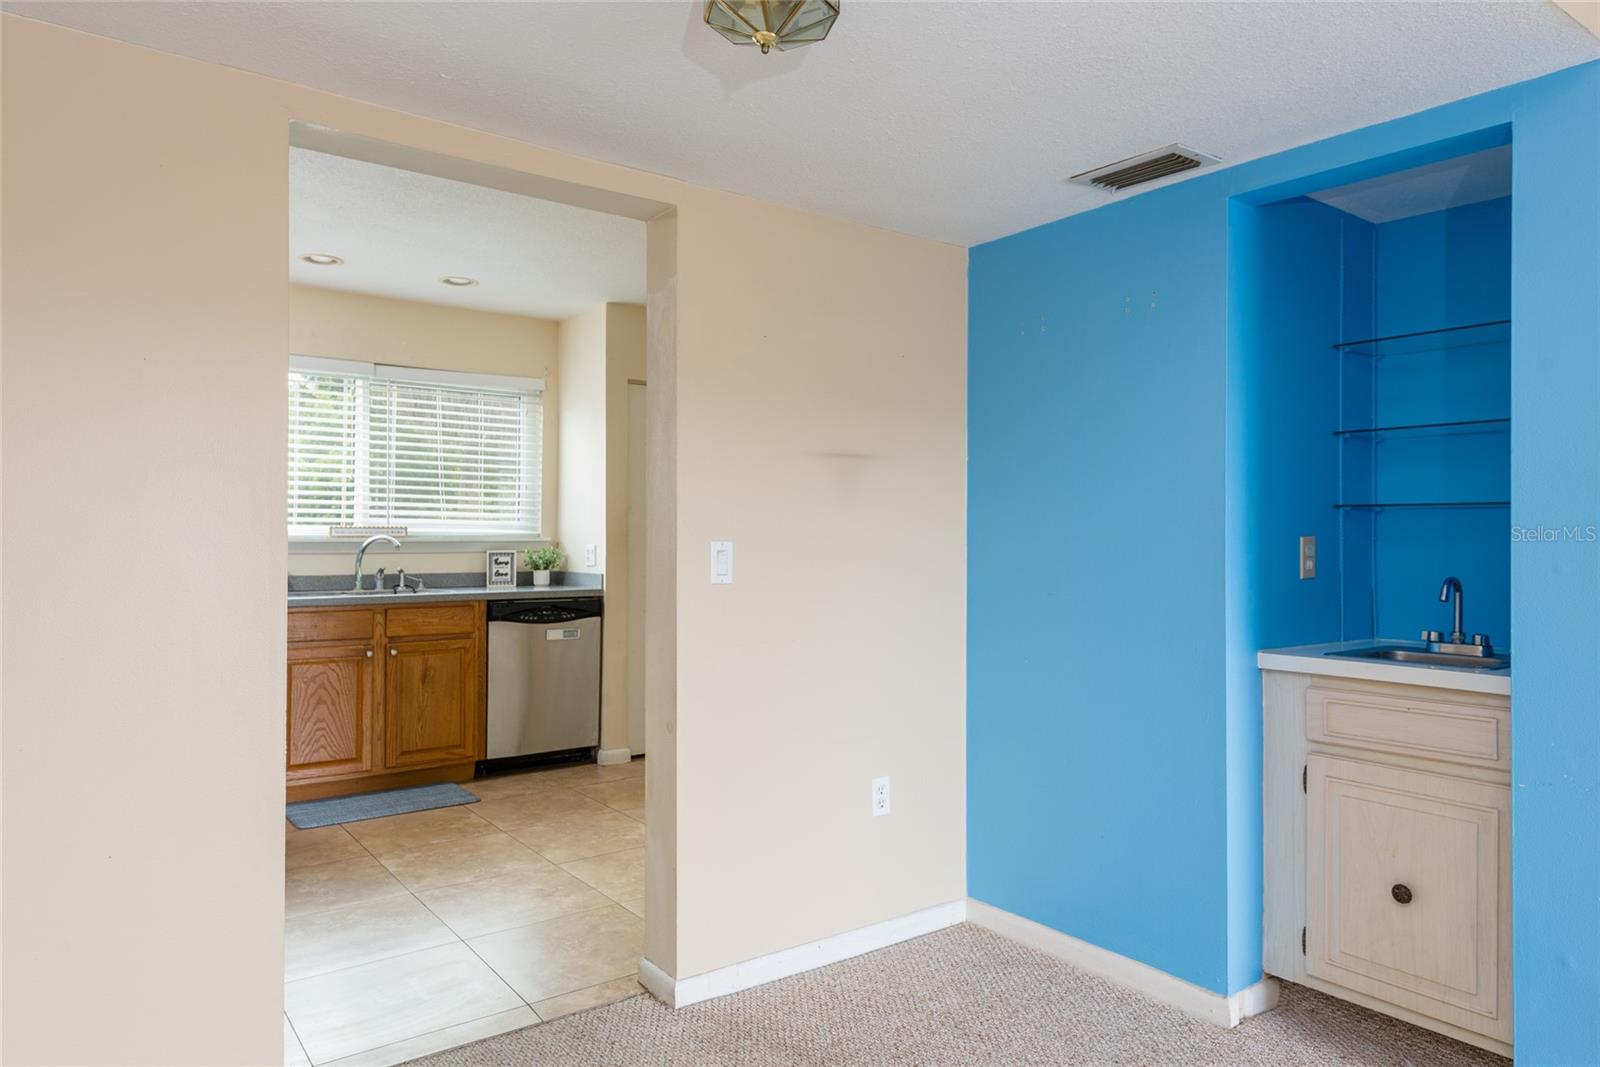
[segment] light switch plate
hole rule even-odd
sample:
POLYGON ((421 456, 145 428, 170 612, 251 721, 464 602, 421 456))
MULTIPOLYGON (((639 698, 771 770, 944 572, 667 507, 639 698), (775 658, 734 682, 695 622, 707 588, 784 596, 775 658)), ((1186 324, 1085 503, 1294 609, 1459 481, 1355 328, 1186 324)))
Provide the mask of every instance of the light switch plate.
POLYGON ((711 562, 711 584, 733 584, 733 543, 729 541, 712 541, 710 554, 711 562))
POLYGON ((594 544, 586 544, 584 550, 584 562, 585 566, 593 567, 597 565, 597 546, 594 544))
POLYGON ((1316 578, 1316 536, 1300 536, 1299 541, 1299 578, 1303 580, 1316 578))

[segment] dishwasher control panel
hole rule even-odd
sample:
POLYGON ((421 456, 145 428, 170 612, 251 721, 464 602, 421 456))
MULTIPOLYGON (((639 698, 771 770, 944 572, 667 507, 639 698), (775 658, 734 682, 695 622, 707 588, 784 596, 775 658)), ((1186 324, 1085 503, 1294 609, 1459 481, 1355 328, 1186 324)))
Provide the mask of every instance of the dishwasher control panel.
POLYGON ((489 622, 508 622, 549 625, 576 621, 581 619, 600 617, 603 611, 603 602, 598 597, 582 601, 565 600, 548 602, 528 601, 489 601, 489 622))

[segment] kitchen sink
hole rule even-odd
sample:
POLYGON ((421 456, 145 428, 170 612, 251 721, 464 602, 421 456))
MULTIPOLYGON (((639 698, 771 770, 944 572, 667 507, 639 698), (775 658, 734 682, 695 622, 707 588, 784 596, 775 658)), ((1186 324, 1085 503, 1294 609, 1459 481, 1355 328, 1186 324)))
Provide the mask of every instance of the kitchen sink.
POLYGON ((1510 668, 1510 655, 1491 655, 1481 656, 1445 653, 1398 645, 1377 645, 1372 647, 1326 652, 1328 656, 1363 659, 1482 670, 1500 670, 1510 668))

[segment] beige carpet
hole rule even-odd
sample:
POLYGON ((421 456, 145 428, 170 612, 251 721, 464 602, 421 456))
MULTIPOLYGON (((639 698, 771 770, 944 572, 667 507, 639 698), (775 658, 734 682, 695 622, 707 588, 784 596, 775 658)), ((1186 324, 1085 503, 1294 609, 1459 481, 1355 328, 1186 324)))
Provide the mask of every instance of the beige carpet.
POLYGON ((795 1065, 906 1065, 959 1067, 1074 1064, 1385 1065, 1509 1067, 1508 1060, 1297 986, 1285 985, 1279 1007, 1230 1031, 1201 1022, 978 927, 962 925, 805 974, 674 1012, 645 995, 415 1061, 430 1067, 484 1067, 506 1065, 637 1067, 791 1067, 795 1065))

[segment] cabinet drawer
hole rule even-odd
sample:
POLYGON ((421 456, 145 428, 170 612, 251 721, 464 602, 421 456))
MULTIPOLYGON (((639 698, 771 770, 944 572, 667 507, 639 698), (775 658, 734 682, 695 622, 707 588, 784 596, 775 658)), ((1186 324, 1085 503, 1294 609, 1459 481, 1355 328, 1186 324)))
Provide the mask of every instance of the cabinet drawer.
POLYGON ((431 604, 389 608, 386 614, 386 632, 389 637, 472 635, 479 620, 484 617, 486 610, 482 602, 458 604, 431 604))
POLYGON ((288 613, 288 642, 371 641, 374 631, 374 613, 371 609, 311 608, 307 609, 291 609, 288 613))
POLYGON ((1509 872, 1510 868, 1509 787, 1313 754, 1307 764, 1307 974, 1506 1042, 1511 1040, 1509 872))
POLYGON ((1313 686, 1306 691, 1306 734, 1308 741, 1393 752, 1430 759, 1509 770, 1509 708, 1486 705, 1410 699, 1404 696, 1313 686))

